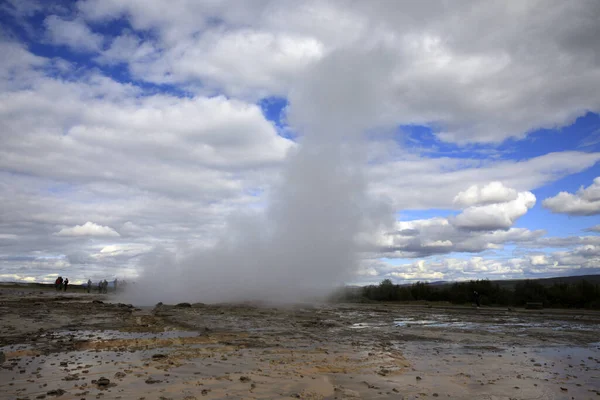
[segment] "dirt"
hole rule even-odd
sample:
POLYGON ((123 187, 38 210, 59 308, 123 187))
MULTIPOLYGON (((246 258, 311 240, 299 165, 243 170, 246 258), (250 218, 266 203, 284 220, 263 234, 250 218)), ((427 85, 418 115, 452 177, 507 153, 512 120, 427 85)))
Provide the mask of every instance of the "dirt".
POLYGON ((187 304, 140 307, 119 303, 110 296, 2 289, 0 295, 0 398, 5 399, 238 399, 415 399, 419 398, 488 399, 600 399, 600 312, 454 307, 446 305, 338 304, 305 304, 285 307, 245 304, 187 304))

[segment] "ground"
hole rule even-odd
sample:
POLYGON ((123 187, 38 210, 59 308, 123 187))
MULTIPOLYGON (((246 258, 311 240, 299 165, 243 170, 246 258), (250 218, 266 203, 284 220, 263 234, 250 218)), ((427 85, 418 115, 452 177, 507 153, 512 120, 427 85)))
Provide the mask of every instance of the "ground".
POLYGON ((179 304, 140 308, 121 303, 112 295, 87 294, 4 288, 0 292, 0 398, 5 399, 235 399, 412 399, 421 398, 482 399, 600 399, 600 313, 575 310, 533 310, 461 307, 445 305, 359 304, 305 304, 292 306, 179 304))

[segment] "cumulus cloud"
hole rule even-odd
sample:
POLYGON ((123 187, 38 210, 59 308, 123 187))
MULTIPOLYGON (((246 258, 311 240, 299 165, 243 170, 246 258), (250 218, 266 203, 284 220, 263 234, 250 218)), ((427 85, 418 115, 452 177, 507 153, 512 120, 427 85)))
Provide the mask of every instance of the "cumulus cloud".
POLYGON ((483 161, 473 158, 453 158, 449 157, 433 158, 410 154, 402 154, 398 157, 387 162, 378 163, 371 166, 370 172, 371 190, 373 195, 389 198, 397 209, 457 208, 463 206, 454 202, 458 193, 465 190, 465 181, 480 188, 486 186, 492 181, 501 181, 506 186, 519 192, 531 190, 591 167, 600 161, 600 154, 572 151, 550 153, 525 160, 489 160, 483 161), (522 171, 528 171, 525 175, 522 171))
POLYGON ((582 246, 568 251, 525 254, 521 256, 514 256, 495 258, 476 256, 465 258, 448 257, 414 261, 410 263, 394 263, 378 261, 364 261, 361 277, 363 283, 376 283, 385 278, 389 278, 396 282, 408 283, 418 281, 461 281, 473 279, 482 279, 499 280, 503 279, 544 278, 568 275, 584 275, 600 273, 600 247, 594 246, 582 246))
POLYGON ((479 205, 483 205, 497 203, 502 203, 516 200, 518 195, 516 190, 505 186, 502 182, 496 181, 482 186, 474 185, 470 186, 467 190, 459 193, 454 199, 454 203, 461 207, 479 205))
POLYGON ((476 230, 484 230, 507 229, 511 227, 516 221, 516 220, 524 215, 535 205, 536 199, 534 195, 530 192, 520 192, 515 200, 501 202, 479 206, 473 206, 469 207, 451 220, 454 225, 460 228, 476 230))
POLYGON ((107 226, 102 226, 89 221, 82 225, 78 225, 71 227, 66 227, 55 233, 56 236, 68 236, 72 237, 81 236, 112 237, 116 237, 120 236, 118 232, 111 228, 107 226))
POLYGON ((554 197, 548 198, 543 201, 543 206, 551 210, 552 212, 578 216, 595 215, 600 214, 600 176, 594 179, 592 184, 586 188, 582 187, 574 194, 567 192, 561 192, 554 197))
POLYGON ((383 232, 377 237, 361 237, 365 249, 388 258, 416 258, 460 252, 474 253, 502 248, 507 244, 529 243, 539 238, 546 233, 542 230, 531 231, 530 229, 513 227, 516 220, 525 214, 535 203, 535 196, 530 192, 520 192, 502 185, 502 193, 510 193, 511 196, 488 196, 482 200, 480 195, 472 196, 473 193, 481 193, 483 189, 498 186, 486 184, 480 187, 476 186, 458 194, 453 198, 470 199, 465 204, 483 204, 469 206, 456 216, 440 217, 396 222, 394 232, 383 232), (515 200, 510 200, 512 193, 516 194, 515 200), (498 203, 490 204, 493 198, 498 203))

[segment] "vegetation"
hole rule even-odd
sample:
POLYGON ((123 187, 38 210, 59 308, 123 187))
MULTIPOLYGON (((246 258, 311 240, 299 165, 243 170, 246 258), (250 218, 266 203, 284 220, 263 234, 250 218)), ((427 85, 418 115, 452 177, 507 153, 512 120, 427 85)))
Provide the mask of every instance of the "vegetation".
POLYGON ((440 285, 433 285, 422 282, 417 282, 411 285, 397 285, 387 278, 378 285, 372 285, 360 288, 348 288, 336 294, 334 300, 357 302, 382 301, 390 302, 399 301, 407 302, 412 301, 445 302, 456 304, 470 304, 474 302, 474 292, 479 293, 481 305, 494 306, 524 306, 529 302, 538 302, 543 303, 544 307, 600 309, 600 284, 583 279, 569 282, 554 282, 550 285, 546 285, 534 280, 526 280, 517 282, 512 286, 501 285, 497 282, 486 280, 476 280, 440 285))

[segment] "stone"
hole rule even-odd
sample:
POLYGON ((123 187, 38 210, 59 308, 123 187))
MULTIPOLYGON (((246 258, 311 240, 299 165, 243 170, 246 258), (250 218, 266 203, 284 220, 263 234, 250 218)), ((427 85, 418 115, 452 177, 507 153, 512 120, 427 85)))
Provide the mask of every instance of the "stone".
POLYGON ((105 387, 109 385, 110 384, 110 380, 108 378, 102 377, 98 379, 96 383, 99 387, 105 387))
POLYGON ((47 392, 47 395, 54 396, 61 396, 65 394, 67 392, 62 389, 54 389, 56 390, 51 390, 47 392))

